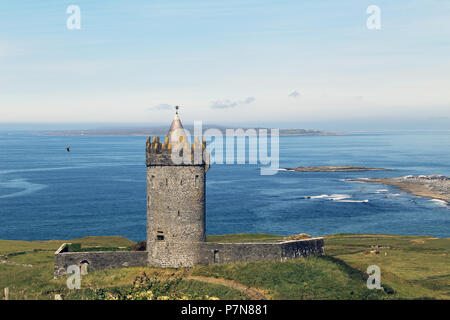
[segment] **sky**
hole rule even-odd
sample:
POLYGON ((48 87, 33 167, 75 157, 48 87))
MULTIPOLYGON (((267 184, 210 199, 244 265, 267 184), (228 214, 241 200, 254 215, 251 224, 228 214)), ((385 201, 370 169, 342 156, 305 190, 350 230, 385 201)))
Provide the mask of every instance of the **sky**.
POLYGON ((180 113, 184 122, 198 121, 237 126, 244 125, 346 130, 383 129, 450 129, 450 0, 390 1, 366 0, 318 1, 284 0, 146 0, 110 1, 77 0, 19 0, 0 2, 0 129, 17 126, 60 125, 69 129, 77 124, 107 125, 170 123, 174 113, 173 106, 181 105, 180 113), (370 15, 366 11, 371 4, 380 7, 380 29, 369 29, 366 23, 370 15), (70 4, 80 7, 80 29, 69 29, 66 21, 72 16, 66 12, 70 4))

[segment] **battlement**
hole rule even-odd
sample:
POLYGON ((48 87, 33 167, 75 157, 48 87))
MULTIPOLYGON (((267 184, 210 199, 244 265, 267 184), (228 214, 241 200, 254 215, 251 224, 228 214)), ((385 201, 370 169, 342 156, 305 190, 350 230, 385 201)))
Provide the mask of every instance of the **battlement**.
POLYGON ((169 141, 169 137, 165 137, 164 142, 162 140, 158 135, 154 137, 148 137, 146 144, 146 165, 149 166, 157 165, 172 166, 193 165, 197 165, 201 166, 206 165, 209 169, 209 153, 206 148, 206 142, 204 137, 202 143, 196 136, 193 143, 189 143, 182 135, 176 143, 172 143, 169 141))

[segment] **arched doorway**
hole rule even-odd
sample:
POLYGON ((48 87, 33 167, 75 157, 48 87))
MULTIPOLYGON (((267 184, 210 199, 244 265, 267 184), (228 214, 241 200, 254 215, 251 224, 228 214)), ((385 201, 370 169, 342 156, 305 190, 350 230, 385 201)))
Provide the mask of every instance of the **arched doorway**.
POLYGON ((80 263, 80 273, 81 275, 85 275, 88 274, 89 270, 90 263, 88 262, 90 261, 84 260, 80 263))

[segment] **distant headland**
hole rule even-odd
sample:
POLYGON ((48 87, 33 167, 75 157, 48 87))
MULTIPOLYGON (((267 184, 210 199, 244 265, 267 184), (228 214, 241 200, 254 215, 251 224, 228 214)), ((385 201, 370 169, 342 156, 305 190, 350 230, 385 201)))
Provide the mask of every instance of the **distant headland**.
MULTIPOLYGON (((155 126, 156 127, 136 128, 103 128, 97 129, 75 130, 61 130, 37 131, 33 134, 45 136, 164 136, 168 128, 155 126)), ((308 129, 280 129, 279 132, 280 136, 306 136, 329 135, 346 135, 342 132, 327 131, 308 129)), ((264 129, 270 130, 270 128, 227 128, 223 126, 203 125, 203 132, 209 129, 217 129, 225 135, 227 129, 234 129, 232 130, 242 129, 245 131, 249 129, 253 129, 257 131, 264 129)), ((185 129, 192 133, 194 132, 193 126, 185 126, 185 129)))
POLYGON ((346 165, 344 166, 311 166, 305 167, 301 166, 294 168, 288 168, 280 169, 280 171, 285 171, 308 172, 351 172, 358 171, 356 172, 363 171, 389 171, 393 169, 379 168, 374 168, 359 166, 354 166, 346 165))

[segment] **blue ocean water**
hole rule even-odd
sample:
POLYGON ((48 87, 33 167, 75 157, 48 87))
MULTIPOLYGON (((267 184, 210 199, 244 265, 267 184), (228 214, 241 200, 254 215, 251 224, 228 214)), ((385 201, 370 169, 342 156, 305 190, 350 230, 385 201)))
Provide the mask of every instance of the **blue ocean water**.
MULTIPOLYGON (((400 176, 437 173, 450 176, 450 132, 354 133, 343 136, 308 136, 280 137, 280 168, 313 165, 356 165, 391 168, 395 171, 316 173, 283 172, 270 176, 261 176, 258 167, 249 165, 213 165, 207 174, 207 234, 217 234, 252 232, 265 232, 284 235, 302 233, 321 235, 336 233, 382 233, 450 237, 450 208, 445 204, 414 196, 389 186, 343 181, 348 178, 400 176)), ((0 239, 44 240, 49 239, 67 239, 92 235, 119 235, 135 240, 146 239, 146 192, 145 137, 38 136, 24 132, 0 132, 0 239), (69 154, 65 149, 68 144, 73 148, 69 154)))

